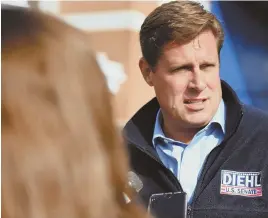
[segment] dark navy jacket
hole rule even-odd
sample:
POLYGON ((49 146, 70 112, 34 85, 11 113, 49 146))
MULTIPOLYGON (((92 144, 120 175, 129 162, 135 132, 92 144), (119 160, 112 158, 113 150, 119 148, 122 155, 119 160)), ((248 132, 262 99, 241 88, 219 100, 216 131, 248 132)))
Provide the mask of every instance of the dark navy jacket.
MULTIPOLYGON (((253 217, 268 218, 268 114, 255 108, 241 104, 233 90, 224 82, 222 82, 223 98, 227 109, 226 134, 222 143, 211 151, 205 162, 195 190, 192 203, 188 207, 187 213, 189 217, 207 218, 226 217, 234 218, 238 217, 249 218, 253 217), (230 183, 226 190, 222 178, 227 169, 231 174, 224 179, 230 183), (251 188, 246 186, 252 185, 248 181, 254 176, 254 172, 258 172, 251 188)), ((152 144, 152 138, 157 111, 159 110, 159 105, 155 97, 139 110, 126 125, 124 129, 124 136, 128 146, 130 162, 132 169, 139 177, 143 183, 143 187, 139 194, 142 203, 147 207, 151 195, 155 193, 172 192, 183 191, 179 182, 169 169, 164 166, 152 144)))

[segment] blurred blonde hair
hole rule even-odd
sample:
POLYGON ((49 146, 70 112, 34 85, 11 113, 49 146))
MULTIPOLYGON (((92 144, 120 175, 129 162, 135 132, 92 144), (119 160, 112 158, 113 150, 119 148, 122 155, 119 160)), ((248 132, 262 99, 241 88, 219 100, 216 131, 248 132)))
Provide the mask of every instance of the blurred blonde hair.
POLYGON ((49 15, 27 9, 13 8, 3 8, 2 13, 2 99, 1 107, 2 121, 2 218, 93 218, 144 217, 143 211, 135 205, 125 203, 122 193, 126 192, 131 196, 125 188, 128 166, 125 151, 113 122, 111 105, 104 77, 97 64, 93 53, 90 48, 87 35, 49 15))

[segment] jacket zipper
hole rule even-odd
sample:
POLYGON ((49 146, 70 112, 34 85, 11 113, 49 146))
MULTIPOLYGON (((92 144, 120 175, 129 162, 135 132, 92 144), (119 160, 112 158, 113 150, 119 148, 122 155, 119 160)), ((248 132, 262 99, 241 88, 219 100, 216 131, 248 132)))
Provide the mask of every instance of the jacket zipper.
POLYGON ((191 217, 191 213, 192 209, 190 205, 188 205, 187 208, 187 212, 186 216, 189 218, 191 217))

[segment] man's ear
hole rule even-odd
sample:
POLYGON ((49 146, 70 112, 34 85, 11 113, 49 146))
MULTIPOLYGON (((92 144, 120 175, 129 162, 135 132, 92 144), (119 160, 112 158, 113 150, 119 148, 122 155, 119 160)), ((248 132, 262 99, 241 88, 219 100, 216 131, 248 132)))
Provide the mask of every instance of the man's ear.
POLYGON ((142 57, 141 59, 140 57, 139 63, 139 67, 144 79, 147 83, 149 86, 153 86, 152 76, 153 72, 152 72, 151 68, 145 59, 142 57))

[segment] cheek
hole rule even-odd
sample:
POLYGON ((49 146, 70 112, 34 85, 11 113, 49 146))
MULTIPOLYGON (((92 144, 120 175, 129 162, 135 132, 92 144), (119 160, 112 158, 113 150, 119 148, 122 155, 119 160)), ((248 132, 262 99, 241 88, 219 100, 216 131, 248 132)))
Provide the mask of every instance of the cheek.
POLYGON ((221 82, 220 78, 218 74, 213 75, 215 76, 211 76, 207 78, 207 85, 210 89, 210 90, 214 91, 221 90, 221 82))
POLYGON ((168 87, 172 90, 175 95, 183 95, 183 93, 184 93, 186 89, 187 91, 188 82, 187 84, 187 79, 179 77, 173 76, 174 77, 170 77, 168 83, 168 87))
POLYGON ((187 75, 183 76, 175 74, 172 75, 167 73, 165 74, 160 74, 160 73, 154 75, 154 86, 155 92, 159 100, 162 104, 162 106, 165 105, 169 107, 177 102, 181 102, 182 97, 187 89, 187 82, 188 80, 187 75))
MULTIPOLYGON (((170 76, 165 76, 167 77, 158 78, 155 81, 155 88, 159 90, 158 91, 163 93, 167 93, 171 96, 173 95, 177 95, 181 93, 185 88, 185 87, 184 83, 180 80, 174 77, 170 76)), ((168 97, 170 96, 165 96, 168 97)))

